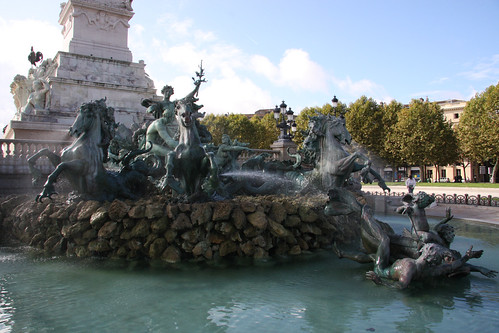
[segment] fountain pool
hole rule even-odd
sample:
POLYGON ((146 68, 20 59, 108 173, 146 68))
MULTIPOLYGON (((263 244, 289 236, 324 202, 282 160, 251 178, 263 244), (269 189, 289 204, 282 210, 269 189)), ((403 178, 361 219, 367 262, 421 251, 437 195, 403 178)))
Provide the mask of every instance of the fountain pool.
MULTIPOLYGON (((172 266, 108 260, 47 257, 26 248, 0 247, 0 332, 250 332, 254 331, 277 332, 393 332, 397 331, 418 332, 439 332, 468 331, 491 332, 499 330, 499 278, 488 279, 475 273, 466 279, 442 280, 429 285, 415 284, 406 290, 400 291, 378 286, 364 279, 364 273, 373 265, 364 265, 344 259, 340 260, 332 252, 324 251, 291 258, 274 259, 257 263, 235 262, 214 264, 184 263, 172 266)), ((487 225, 453 220, 457 235, 452 247, 464 253, 471 243, 477 249, 484 249, 484 256, 473 263, 499 271, 499 228, 487 225)), ((381 220, 388 222, 398 231, 409 223, 398 216, 380 216, 381 220)))

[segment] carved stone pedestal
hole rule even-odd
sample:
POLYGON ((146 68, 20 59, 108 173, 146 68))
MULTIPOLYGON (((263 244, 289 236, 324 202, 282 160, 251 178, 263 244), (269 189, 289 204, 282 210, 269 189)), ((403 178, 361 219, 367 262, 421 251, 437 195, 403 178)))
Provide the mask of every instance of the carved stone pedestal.
POLYGON ((275 151, 279 151, 280 160, 284 161, 285 160, 290 160, 291 158, 288 153, 287 150, 289 147, 293 154, 296 150, 297 146, 292 140, 286 139, 279 139, 273 143, 270 147, 271 149, 275 151))

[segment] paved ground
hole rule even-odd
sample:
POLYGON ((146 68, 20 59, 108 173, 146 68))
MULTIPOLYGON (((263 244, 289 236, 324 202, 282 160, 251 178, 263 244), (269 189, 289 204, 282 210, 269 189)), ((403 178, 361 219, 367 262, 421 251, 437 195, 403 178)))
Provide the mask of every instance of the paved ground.
MULTIPOLYGON (((499 226, 499 207, 492 207, 450 204, 437 204, 437 206, 432 208, 427 208, 426 212, 428 216, 444 217, 446 208, 449 207, 454 218, 465 219, 494 224, 499 226)), ((479 194, 483 196, 490 195, 494 197, 499 197, 499 189, 497 188, 492 189, 482 188, 427 187, 420 187, 416 186, 415 193, 419 191, 424 191, 430 194, 464 194, 475 195, 479 194)), ((363 191, 380 191, 380 188, 376 185, 363 185, 363 191)), ((396 186, 391 188, 393 192, 405 192, 406 190, 405 186, 396 186)))

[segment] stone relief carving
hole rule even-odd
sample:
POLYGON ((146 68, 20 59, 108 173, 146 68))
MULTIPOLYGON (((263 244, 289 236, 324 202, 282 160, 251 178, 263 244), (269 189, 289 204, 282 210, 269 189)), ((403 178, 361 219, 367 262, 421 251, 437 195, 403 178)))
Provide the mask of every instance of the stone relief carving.
POLYGON ((128 11, 133 11, 133 9, 131 5, 133 0, 126 0, 122 2, 123 5, 125 9, 130 10, 128 11))
POLYGON ((123 24, 127 28, 131 27, 126 20, 120 19, 112 19, 114 18, 103 11, 99 11, 95 13, 91 13, 82 11, 75 10, 71 15, 73 17, 85 16, 87 20, 89 25, 95 25, 98 29, 108 31, 116 28, 119 23, 123 24))

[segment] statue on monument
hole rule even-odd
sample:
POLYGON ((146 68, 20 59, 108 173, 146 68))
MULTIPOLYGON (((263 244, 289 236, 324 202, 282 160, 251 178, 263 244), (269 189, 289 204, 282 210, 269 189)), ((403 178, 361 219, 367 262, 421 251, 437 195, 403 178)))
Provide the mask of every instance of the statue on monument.
POLYGON ((164 97, 162 101, 158 102, 151 99, 146 99, 142 100, 141 105, 147 107, 146 112, 152 114, 155 119, 160 119, 166 112, 173 113, 174 111, 174 102, 170 101, 170 97, 174 94, 174 88, 166 84, 161 91, 164 97))
POLYGON ((48 83, 44 80, 40 79, 36 79, 33 83, 33 92, 28 95, 27 103, 22 110, 22 116, 29 115, 33 114, 35 110, 42 110, 46 109, 47 105, 48 105, 50 100, 49 91, 50 89, 48 83))
MULTIPOLYGON (((170 101, 171 96, 174 94, 174 88, 168 85, 164 86, 161 92, 164 96, 163 100, 159 102, 149 99, 145 99, 140 103, 147 108, 147 112, 153 114, 156 120, 149 125, 146 131, 146 137, 145 142, 150 142, 153 144, 151 152, 159 156, 166 157, 169 153, 175 149, 178 144, 178 124, 175 118, 175 106, 179 101, 186 100, 194 100, 199 90, 200 84, 207 81, 203 78, 204 70, 201 62, 200 69, 200 73, 196 73, 200 79, 194 80, 195 88, 181 100, 170 101)), ((196 121, 196 125, 200 138, 203 143, 207 143, 211 141, 212 137, 205 127, 196 121)), ((204 106, 195 104, 191 106, 196 109, 192 111, 196 112, 204 106)))
MULTIPOLYGON (((48 78, 55 69, 57 65, 51 58, 44 60, 37 67, 28 69, 28 77, 19 74, 15 76, 10 86, 14 101, 15 106, 17 111, 16 115, 24 121, 23 116, 34 114, 34 110, 45 110, 49 108, 50 104, 50 88, 48 82, 48 78)), ((33 56, 35 61, 37 56, 33 56)))
POLYGON ((28 59, 31 64, 31 65, 36 67, 36 63, 42 61, 43 59, 43 54, 39 51, 36 52, 36 54, 32 45, 31 47, 31 51, 29 55, 28 54, 28 59))
POLYGON ((152 153, 161 156, 166 157, 168 153, 174 150, 178 143, 175 139, 177 128, 175 117, 174 109, 168 109, 163 112, 161 117, 157 119, 148 126, 146 132, 146 137, 145 142, 150 142, 153 144, 152 153))
POLYGON ((28 79, 24 76, 19 74, 14 77, 13 81, 10 86, 11 90, 11 94, 13 95, 14 102, 16 109, 18 115, 25 106, 29 97, 31 88, 28 79))
POLYGON ((222 134, 222 143, 216 148, 215 159, 217 165, 219 169, 219 173, 229 172, 237 169, 237 165, 236 162, 239 154, 243 151, 250 151, 249 143, 238 142, 237 138, 236 140, 231 140, 230 136, 226 134, 222 134))

